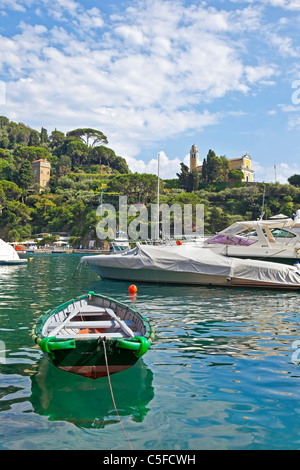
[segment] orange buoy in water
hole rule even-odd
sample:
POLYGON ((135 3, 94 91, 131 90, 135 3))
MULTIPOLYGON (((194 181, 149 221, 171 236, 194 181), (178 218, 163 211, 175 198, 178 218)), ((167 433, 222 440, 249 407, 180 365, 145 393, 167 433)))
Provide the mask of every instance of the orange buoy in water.
POLYGON ((179 240, 177 240, 176 243, 178 245, 182 245, 182 242, 179 240))
POLYGON ((134 285, 130 285, 128 289, 130 293, 136 293, 137 291, 137 287, 134 285))

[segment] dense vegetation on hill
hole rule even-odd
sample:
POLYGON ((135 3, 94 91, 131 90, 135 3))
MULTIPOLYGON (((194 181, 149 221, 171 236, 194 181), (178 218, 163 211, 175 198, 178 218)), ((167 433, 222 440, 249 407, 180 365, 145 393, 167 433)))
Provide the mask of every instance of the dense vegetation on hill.
MULTIPOLYGON (((129 205, 137 202, 147 205, 156 202, 157 192, 157 175, 131 173, 124 159, 107 146, 107 137, 100 131, 88 128, 76 129, 65 134, 56 129, 49 134, 45 127, 39 132, 21 123, 11 122, 7 117, 0 117, 0 237, 7 241, 19 241, 30 238, 38 233, 68 232, 72 235, 71 243, 75 246, 87 243, 89 239, 96 239, 95 227, 99 220, 96 210, 100 202, 101 191, 103 190, 103 201, 114 205, 118 211, 118 195, 127 195, 129 205), (51 164, 51 177, 49 187, 40 191, 40 187, 33 184, 32 162, 38 159, 47 159, 51 164)), ((160 181, 160 203, 173 204, 205 204, 205 232, 210 233, 220 230, 236 220, 256 219, 260 216, 263 199, 265 196, 264 217, 280 213, 290 216, 300 207, 300 191, 297 176, 288 185, 255 183, 246 185, 240 181, 239 174, 228 183, 217 181, 200 181, 195 174, 189 173, 183 163, 177 179, 160 181)))

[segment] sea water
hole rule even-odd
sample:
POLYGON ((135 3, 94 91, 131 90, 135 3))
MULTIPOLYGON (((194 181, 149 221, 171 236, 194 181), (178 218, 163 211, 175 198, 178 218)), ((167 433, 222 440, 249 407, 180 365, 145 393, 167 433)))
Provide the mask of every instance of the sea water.
POLYGON ((77 450, 82 449, 105 450, 129 450, 128 440, 134 450, 166 450, 300 449, 300 367, 299 292, 162 285, 137 283, 137 296, 127 293, 131 281, 116 281, 102 280, 87 266, 77 269, 81 255, 69 254, 33 254, 25 266, 0 266, 0 449, 15 450, 77 450), (155 329, 156 339, 146 355, 141 358, 133 368, 111 376, 111 384, 118 414, 115 410, 107 378, 95 380, 60 371, 47 361, 33 342, 29 334, 36 319, 50 308, 91 290, 112 297, 134 306, 151 321, 155 329))

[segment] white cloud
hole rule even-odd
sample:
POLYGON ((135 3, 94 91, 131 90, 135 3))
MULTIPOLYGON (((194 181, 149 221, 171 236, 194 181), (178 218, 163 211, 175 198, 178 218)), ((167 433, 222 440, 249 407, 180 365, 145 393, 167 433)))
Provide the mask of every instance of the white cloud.
MULTIPOLYGON (((164 151, 158 152, 159 156, 159 174, 161 178, 176 178, 176 173, 180 173, 180 164, 182 160, 181 158, 176 158, 172 159, 167 156, 164 151)), ((147 164, 142 160, 138 160, 131 158, 128 159, 130 167, 133 172, 144 173, 158 174, 158 157, 151 159, 147 164)))
POLYGON ((278 75, 279 73, 274 66, 268 66, 264 65, 262 66, 258 66, 254 67, 250 66, 246 66, 245 69, 246 74, 248 82, 251 84, 263 81, 275 75, 278 75))
POLYGON ((292 131, 295 130, 300 129, 300 106, 295 104, 296 105, 290 105, 292 104, 286 105, 282 105, 282 104, 278 106, 282 112, 287 114, 287 126, 288 130, 292 131))
MULTIPOLYGON (((71 17, 73 25, 78 29, 78 33, 80 36, 81 31, 91 31, 95 29, 103 27, 104 23, 100 10, 96 7, 89 9, 85 9, 83 5, 73 0, 42 0, 41 4, 45 6, 47 9, 48 14, 58 21, 68 23, 71 17)), ((39 13, 41 13, 41 9, 39 7, 39 13)))
POLYGON ((234 3, 245 3, 245 2, 253 4, 257 3, 261 3, 265 6, 269 5, 269 6, 282 8, 283 9, 293 11, 300 11, 300 0, 230 0, 234 3))
POLYGON ((283 162, 273 162, 273 165, 262 165, 260 162, 254 161, 252 163, 252 167, 255 173, 255 180, 257 181, 269 183, 279 182, 281 184, 288 184, 288 178, 295 174, 300 174, 300 164, 290 164, 283 162))
POLYGON ((265 0, 263 1, 274 7, 280 7, 284 9, 295 11, 300 11, 300 0, 265 0))
POLYGON ((26 7, 31 6, 31 4, 35 1, 33 0, 0 0, 0 10, 5 8, 6 9, 14 10, 15 11, 22 12, 26 11, 26 7))
POLYGON ((268 35, 271 44, 278 48, 279 53, 284 57, 288 56, 293 57, 299 57, 299 47, 296 48, 294 47, 292 38, 288 37, 284 37, 279 35, 275 33, 272 33, 268 35))
MULTIPOLYGON (((25 15, 20 25, 20 33, 10 37, 0 36, 0 61, 6 84, 6 107, 0 111, 9 117, 32 125, 48 127, 50 132, 56 127, 64 131, 86 125, 101 129, 108 137, 110 144, 119 155, 126 156, 132 171, 152 170, 155 159, 147 163, 133 158, 144 148, 161 139, 171 139, 191 131, 198 132, 217 123, 226 116, 236 113, 234 109, 219 111, 210 105, 227 96, 234 96, 237 100, 259 86, 273 85, 280 72, 274 58, 258 60, 249 57, 246 38, 261 32, 263 17, 261 7, 250 6, 234 11, 219 10, 203 3, 186 6, 180 1, 145 0, 133 2, 123 13, 104 17, 99 8, 85 8, 82 3, 71 0, 44 0, 40 2, 24 1, 11 3, 10 8, 37 6, 41 24, 27 25, 25 15), (46 20, 46 10, 52 19, 51 27, 46 20)), ((179 171, 178 158, 164 155, 162 159, 162 173, 172 177, 179 171)), ((286 53, 293 51, 293 44, 287 41, 281 50, 286 53)), ((0 0, 0 7, 9 6, 7 0, 0 0)), ((238 107, 241 116, 245 113, 238 107)))

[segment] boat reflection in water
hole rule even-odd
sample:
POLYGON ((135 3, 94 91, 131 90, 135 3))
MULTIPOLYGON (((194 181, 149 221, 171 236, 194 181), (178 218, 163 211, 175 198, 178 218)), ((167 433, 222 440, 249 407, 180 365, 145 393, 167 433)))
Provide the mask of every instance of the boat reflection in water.
MULTIPOLYGON (((108 380, 91 381, 75 374, 67 374, 53 367, 46 359, 42 358, 36 374, 31 376, 32 386, 30 401, 36 414, 47 416, 50 421, 66 421, 74 424, 79 428, 101 428, 118 421, 112 401, 108 380), (88 406, 82 405, 88 402, 88 406)), ((152 385, 153 373, 145 364, 141 358, 134 367, 120 374, 115 374, 111 378, 113 393, 119 416, 131 416, 132 421, 142 422, 150 408, 148 406, 154 396, 154 390, 152 385)))

